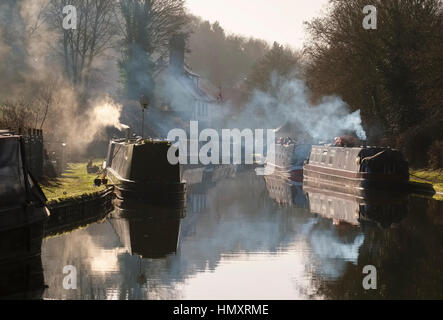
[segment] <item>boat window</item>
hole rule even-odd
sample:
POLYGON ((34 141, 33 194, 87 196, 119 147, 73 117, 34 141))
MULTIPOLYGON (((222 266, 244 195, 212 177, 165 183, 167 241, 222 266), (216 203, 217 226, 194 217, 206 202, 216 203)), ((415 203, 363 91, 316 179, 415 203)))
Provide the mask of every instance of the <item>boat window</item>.
POLYGON ((326 162, 327 152, 328 151, 324 151, 321 159, 321 162, 324 163, 326 162))

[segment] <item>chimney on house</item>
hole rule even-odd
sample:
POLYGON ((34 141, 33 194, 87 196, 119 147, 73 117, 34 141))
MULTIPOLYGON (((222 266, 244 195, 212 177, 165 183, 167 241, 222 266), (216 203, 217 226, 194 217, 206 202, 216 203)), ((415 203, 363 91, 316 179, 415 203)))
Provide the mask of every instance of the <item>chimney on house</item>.
POLYGON ((186 41, 185 43, 185 38, 183 34, 176 34, 170 38, 169 45, 169 60, 170 68, 175 72, 183 73, 184 69, 185 49, 186 41))

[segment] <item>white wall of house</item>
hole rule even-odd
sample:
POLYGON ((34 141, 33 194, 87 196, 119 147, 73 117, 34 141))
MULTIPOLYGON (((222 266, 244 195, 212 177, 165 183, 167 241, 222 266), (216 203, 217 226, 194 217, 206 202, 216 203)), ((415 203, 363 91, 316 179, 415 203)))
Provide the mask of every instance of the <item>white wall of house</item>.
POLYGON ((198 121, 207 122, 211 120, 211 114, 210 105, 208 102, 201 100, 196 100, 195 102, 194 115, 194 120, 198 121))

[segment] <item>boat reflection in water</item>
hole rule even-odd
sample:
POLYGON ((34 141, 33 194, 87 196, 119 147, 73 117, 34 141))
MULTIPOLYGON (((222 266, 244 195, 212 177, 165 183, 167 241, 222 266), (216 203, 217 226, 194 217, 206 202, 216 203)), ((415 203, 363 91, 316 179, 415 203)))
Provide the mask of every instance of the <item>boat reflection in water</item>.
POLYGON ((364 198, 349 194, 336 192, 325 189, 320 189, 304 186, 303 189, 306 193, 308 198, 311 213, 317 214, 325 218, 331 219, 337 225, 341 225, 346 224, 356 226, 369 223, 377 225, 384 228, 387 228, 394 224, 399 223, 407 214, 408 210, 407 199, 407 194, 396 194, 381 196, 373 198, 364 198))
MULTIPOLYGON (((269 197, 281 206, 289 210, 301 219, 300 223, 304 225, 303 230, 299 235, 305 239, 311 253, 310 269, 314 272, 317 279, 321 279, 323 283, 338 281, 350 266, 356 266, 360 265, 361 250, 371 241, 367 236, 372 232, 384 232, 399 224, 408 215, 408 195, 387 195, 383 197, 362 198, 355 195, 335 192, 325 189, 320 189, 309 187, 304 184, 296 184, 275 174, 264 177, 269 197)), ((379 248, 379 244, 374 244, 375 248, 379 248)))
POLYGON ((169 209, 158 207, 152 207, 151 210, 135 211, 127 211, 116 208, 116 210, 110 215, 109 220, 119 238, 121 243, 128 253, 132 255, 138 255, 142 258, 150 258, 152 259, 163 258, 170 254, 176 253, 180 229, 180 221, 185 215, 184 209, 169 209))
MULTIPOLYGON (((0 261, 0 299, 41 299, 45 288, 44 277, 41 256, 38 255, 18 259, 10 260, 4 260, 0 261)), ((0 254, 3 255, 6 249, 2 248, 0 254)), ((41 245, 42 241, 40 240, 39 244, 41 245)))
POLYGON ((408 210, 408 195, 402 192, 392 193, 380 193, 372 192, 370 197, 359 196, 352 193, 338 192, 333 189, 312 187, 311 184, 291 181, 277 172, 271 175, 264 176, 267 190, 270 198, 282 206, 290 206, 296 208, 307 208, 311 213, 330 220, 336 225, 343 225, 358 226, 362 224, 373 224, 385 228, 389 227, 393 224, 399 223, 407 214, 408 210))
POLYGON ((266 187, 269 193, 269 197, 275 201, 280 205, 285 206, 293 206, 297 208, 309 208, 309 204, 308 199, 306 195, 303 190, 303 185, 299 182, 294 182, 290 180, 285 178, 278 174, 264 176, 266 187))
MULTIPOLYGON (((126 204, 122 207, 122 202, 116 199, 115 204, 115 211, 110 215, 109 220, 118 236, 122 244, 131 255, 136 254, 143 258, 148 258, 152 259, 163 258, 172 253, 176 253, 177 249, 180 230, 180 220, 185 217, 185 207, 177 208, 166 206, 161 206, 147 205, 140 201, 132 201, 130 206, 126 204)), ((183 173, 183 178, 189 188, 193 188, 193 193, 189 198, 188 208, 192 211, 200 211, 206 208, 206 188, 217 181, 234 176, 236 171, 236 166, 230 165, 225 166, 211 167, 203 167, 185 170, 183 173)))

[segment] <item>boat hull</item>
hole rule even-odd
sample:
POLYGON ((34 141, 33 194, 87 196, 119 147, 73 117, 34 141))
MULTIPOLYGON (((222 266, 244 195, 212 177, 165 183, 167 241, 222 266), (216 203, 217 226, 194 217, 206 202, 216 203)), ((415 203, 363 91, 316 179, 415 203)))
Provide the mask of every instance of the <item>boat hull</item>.
POLYGON ((358 196, 364 196, 374 192, 386 190, 407 191, 409 178, 408 176, 390 174, 374 173, 364 173, 328 168, 308 164, 305 165, 303 170, 304 184, 311 187, 328 189, 333 191, 351 193, 358 196))
POLYGON ((120 209, 135 210, 143 210, 145 206, 162 205, 177 208, 182 208, 186 207, 186 183, 182 182, 149 182, 139 181, 141 182, 123 180, 118 178, 111 168, 108 172, 108 176, 114 184, 114 188, 115 198, 113 202, 115 206, 119 207, 120 209))

